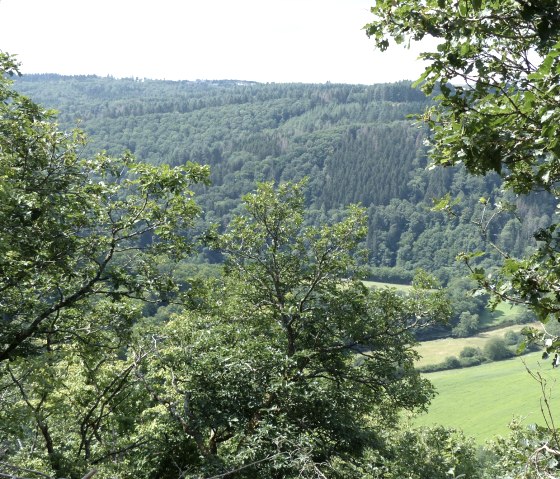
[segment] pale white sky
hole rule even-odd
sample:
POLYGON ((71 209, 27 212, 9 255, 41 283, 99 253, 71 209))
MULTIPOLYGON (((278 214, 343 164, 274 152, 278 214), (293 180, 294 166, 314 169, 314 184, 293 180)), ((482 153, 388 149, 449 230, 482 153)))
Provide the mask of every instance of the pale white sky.
POLYGON ((90 74, 175 80, 218 79, 252 80, 261 82, 350 83, 370 84, 417 78, 423 69, 422 62, 415 60, 419 52, 395 47, 382 54, 375 51, 373 41, 367 38, 362 28, 371 18, 369 10, 374 0, 63 0, 0 0, 0 16, 3 20, 0 32, 0 50, 18 55, 24 73, 90 74))

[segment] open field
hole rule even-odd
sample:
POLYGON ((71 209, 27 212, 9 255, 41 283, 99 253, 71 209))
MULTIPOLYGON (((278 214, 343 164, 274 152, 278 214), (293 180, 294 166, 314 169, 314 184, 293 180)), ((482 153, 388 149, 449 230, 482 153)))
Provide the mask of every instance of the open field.
POLYGON ((480 316, 480 324, 482 328, 490 328, 499 327, 501 324, 513 321, 525 312, 521 306, 504 303, 500 303, 495 309, 494 311, 487 310, 480 316))
POLYGON ((412 287, 411 285, 407 285, 391 283, 387 283, 374 281, 368 281, 364 280, 363 282, 366 287, 373 288, 393 288, 400 291, 408 291, 413 288, 412 287))
POLYGON ((446 358, 450 356, 454 356, 458 357, 462 349, 468 346, 474 347, 483 348, 485 343, 492 337, 503 337, 507 331, 520 331, 526 326, 540 327, 540 323, 533 323, 533 324, 509 326, 497 329, 482 332, 474 336, 463 338, 447 338, 422 342, 418 345, 417 350, 421 356, 420 360, 415 364, 422 366, 441 363, 446 358))
MULTIPOLYGON (((548 390, 552 391, 551 398, 552 410, 558 413, 560 409, 560 372, 552 368, 550 361, 542 362, 540 353, 533 353, 519 358, 491 363, 475 367, 431 373, 425 375, 436 387, 438 395, 433 401, 428 413, 417 417, 412 420, 414 425, 428 425, 439 424, 464 430, 465 434, 474 437, 480 444, 497 435, 507 435, 509 422, 514 418, 522 417, 524 424, 536 423, 544 425, 540 407, 541 392, 539 384, 527 373, 524 365, 548 379, 548 390)), ((555 418, 560 423, 560 415, 555 418)))

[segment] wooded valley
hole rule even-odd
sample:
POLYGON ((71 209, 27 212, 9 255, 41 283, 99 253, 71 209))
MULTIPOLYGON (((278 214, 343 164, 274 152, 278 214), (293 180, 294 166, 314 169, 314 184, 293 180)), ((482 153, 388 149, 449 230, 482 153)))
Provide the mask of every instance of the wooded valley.
POLYGON ((401 42, 431 36, 441 43, 423 56, 431 62, 418 82, 370 85, 324 84, 262 84, 245 81, 162 81, 90 76, 22 75, 16 57, 0 50, 0 478, 322 479, 557 478, 560 467, 560 441, 552 382, 560 360, 560 242, 557 219, 560 177, 560 6, 556 0, 537 3, 512 0, 407 1, 377 0, 365 31, 381 51, 401 42), (434 405, 453 419, 513 395, 521 410, 525 385, 503 360, 533 351, 524 366, 540 397, 540 421, 528 428, 515 418, 507 435, 483 444, 444 424, 420 426, 419 415, 434 405), (436 383, 449 392, 474 379, 480 382, 445 404, 436 401, 436 383), (456 348, 460 337, 462 347, 440 361, 421 362, 420 353, 439 359, 444 348, 456 348), (550 375, 541 373, 536 354, 546 362, 550 375), (501 337, 492 329, 516 325, 501 337))
MULTIPOLYGON (((409 283, 418 267, 434 273, 444 284, 466 273, 455 260, 459 253, 482 250, 487 236, 516 257, 535 246, 533 232, 549 224, 555 209, 554 199, 543 193, 524 198, 501 193, 499 175, 491 173, 483 177, 470 176, 461 168, 427 170, 427 149, 424 145, 428 130, 411 117, 422 113, 431 101, 408 82, 367 86, 351 85, 259 84, 246 82, 176 82, 88 77, 63 77, 55 75, 25 75, 16 81, 16 88, 42 104, 60 111, 58 118, 63 128, 70 129, 77 125, 89 134, 84 156, 101 150, 117 156, 128 149, 139 160, 154 164, 183 165, 190 161, 209 166, 211 186, 193 188, 204 213, 204 228, 214 222, 224 226, 238 209, 242 195, 253 190, 258 181, 298 181, 307 176, 306 207, 311 221, 317 223, 335 217, 349 204, 358 203, 367 209, 368 231, 366 242, 372 279, 409 283), (510 202, 516 206, 515 215, 504 212, 484 232, 476 226, 484 209, 481 198, 487 198, 489 203, 510 202), (434 202, 448 193, 461 200, 454 217, 432 210, 434 202)), ((220 258, 208 251, 204 261, 219 262, 220 258)), ((489 250, 487 264, 497 261, 489 250)))

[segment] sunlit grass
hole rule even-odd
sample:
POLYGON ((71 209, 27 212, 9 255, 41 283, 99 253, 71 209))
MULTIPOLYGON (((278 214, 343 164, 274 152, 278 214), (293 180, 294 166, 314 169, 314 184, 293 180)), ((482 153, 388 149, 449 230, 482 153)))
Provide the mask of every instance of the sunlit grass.
MULTIPOLYGON (((514 331, 518 332, 528 325, 516 325, 482 332, 474 336, 463 338, 447 338, 422 342, 416 348, 421 356, 420 360, 416 364, 419 366, 438 364, 444 361, 447 357, 452 356, 458 357, 462 349, 468 346, 482 349, 489 339, 495 337, 503 337, 507 331, 514 331)), ((529 326, 539 327, 541 323, 536 323, 529 326)))
POLYGON ((405 285, 401 284, 389 283, 373 281, 363 281, 363 282, 366 287, 373 288, 391 288, 395 289, 399 291, 408 291, 412 289, 412 285, 405 285))
POLYGON ((547 390, 551 395, 552 412, 560 413, 560 395, 558 380, 560 376, 560 371, 553 369, 549 361, 541 361, 541 353, 533 353, 519 358, 491 363, 469 368, 437 372, 424 375, 437 387, 438 395, 433 401, 428 413, 413 419, 413 425, 428 425, 439 424, 460 429, 481 443, 497 435, 507 435, 509 423, 515 418, 521 417, 525 424, 536 423, 544 425, 541 410, 541 390, 539 385, 527 372, 526 367, 542 374, 548 382, 547 390))

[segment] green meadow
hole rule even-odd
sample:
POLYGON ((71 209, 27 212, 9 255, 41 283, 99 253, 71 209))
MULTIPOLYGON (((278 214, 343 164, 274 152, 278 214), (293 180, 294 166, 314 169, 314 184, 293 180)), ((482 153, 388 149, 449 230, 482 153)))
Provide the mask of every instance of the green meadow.
MULTIPOLYGON (((411 421, 415 426, 439 424, 463 430, 467 436, 472 436, 480 444, 498 435, 508 435, 508 424, 516 418, 526 424, 536 423, 545 425, 541 408, 543 396, 540 384, 528 373, 527 369, 539 374, 546 380, 548 397, 553 411, 560 411, 560 393, 559 389, 560 371, 552 368, 551 361, 541 360, 542 353, 537 352, 508 360, 490 363, 473 367, 436 372, 424 375, 436 386, 437 394, 427 413, 416 417, 411 421)), ((507 331, 519 331, 527 326, 539 328, 540 324, 499 326, 512 323, 521 312, 519 308, 501 304, 492 312, 488 311, 480 320, 486 330, 468 338, 448 338, 423 342, 416 348, 421 356, 417 364, 421 366, 440 363, 450 356, 458 357, 462 349, 468 346, 482 349, 487 341, 494 337, 503 337, 507 331)))
POLYGON ((438 424, 463 430, 467 436, 471 436, 481 443, 498 435, 507 435, 509 423, 516 418, 520 418, 524 424, 536 423, 544 425, 541 409, 543 395, 539 383, 527 372, 527 368, 543 377, 547 383, 547 393, 553 411, 560 411, 560 394, 559 388, 560 371, 552 368, 550 361, 542 361, 538 352, 509 360, 491 363, 475 367, 430 373, 425 375, 435 386, 438 394, 430 406, 427 414, 423 414, 414 418, 411 423, 418 426, 438 424))
POLYGON ((365 280, 361 282, 363 282, 366 287, 371 288, 388 288, 395 289, 399 291, 408 291, 412 289, 412 286, 403 284, 389 283, 365 280))
POLYGON ((512 331, 519 332, 525 327, 529 326, 538 328, 541 323, 531 323, 533 324, 508 326, 498 329, 484 331, 472 336, 464 338, 448 338, 426 341, 419 344, 416 348, 421 357, 417 362, 417 366, 422 366, 442 363, 447 357, 452 356, 458 357, 462 349, 468 346, 483 349, 484 345, 490 338, 497 337, 503 338, 507 331, 512 331))
MULTIPOLYGON (((463 430, 466 435, 472 437, 480 444, 499 435, 504 436, 508 434, 508 426, 514 418, 527 425, 532 423, 545 424, 541 409, 543 396, 540 385, 529 373, 527 369, 539 374, 545 379, 547 385, 546 390, 553 411, 560 411, 560 370, 553 369, 550 360, 546 361, 541 360, 542 353, 538 352, 507 360, 485 364, 473 367, 436 372, 423 375, 434 384, 437 394, 426 413, 414 417, 410 420, 414 426, 425 426, 438 424, 463 430)), ((493 311, 486 311, 481 318, 481 324, 484 330, 478 334, 467 338, 447 338, 423 342, 416 347, 421 357, 418 362, 418 366, 440 363, 450 356, 458 356, 462 349, 468 346, 483 348, 486 342, 493 337, 503 337, 507 331, 521 331, 525 326, 539 327, 541 323, 525 324, 512 324, 523 311, 520 307, 501 304, 493 311)), ((368 281, 363 283, 370 287, 389 287, 405 291, 411 286, 398 285, 368 281)))

